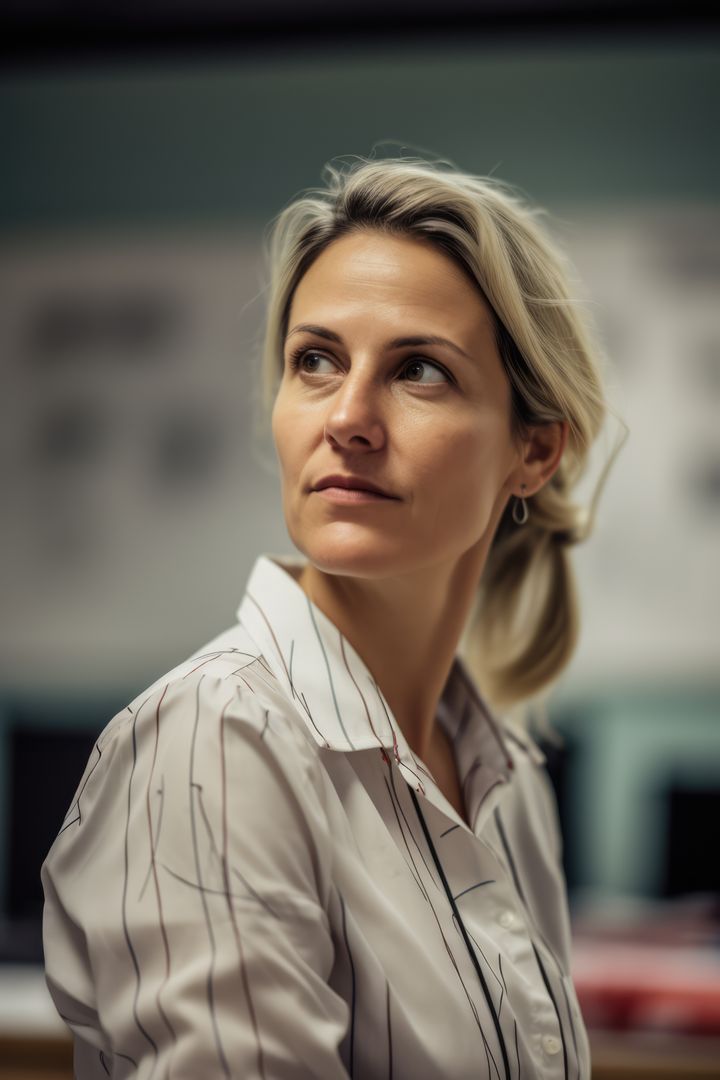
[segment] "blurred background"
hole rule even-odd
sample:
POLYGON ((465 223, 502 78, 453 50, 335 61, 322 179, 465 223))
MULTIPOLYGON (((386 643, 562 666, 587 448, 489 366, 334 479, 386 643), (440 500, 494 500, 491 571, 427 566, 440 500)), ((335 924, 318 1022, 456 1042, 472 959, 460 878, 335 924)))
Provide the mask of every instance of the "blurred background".
MULTIPOLYGON (((563 746, 543 741, 561 815, 574 940, 574 978, 591 1036, 595 1077, 720 1076, 720 676, 717 663, 720 620, 720 150, 717 132, 720 79, 719 22, 691 4, 508 0, 316 2, 202 0, 84 3, 10 0, 0 10, 0 508, 0 1076, 69 1076, 71 1056, 42 978, 40 863, 54 838, 98 732, 143 687, 231 623, 256 554, 289 552, 272 443, 260 426, 258 365, 264 304, 263 233, 272 217, 303 188, 320 183, 323 163, 336 156, 426 153, 510 182, 548 210, 547 224, 578 267, 577 295, 589 305, 610 359, 607 391, 631 431, 602 495, 596 536, 575 554, 585 619, 578 652, 548 706, 563 746)), ((600 441, 587 493, 621 433, 612 420, 600 441)))

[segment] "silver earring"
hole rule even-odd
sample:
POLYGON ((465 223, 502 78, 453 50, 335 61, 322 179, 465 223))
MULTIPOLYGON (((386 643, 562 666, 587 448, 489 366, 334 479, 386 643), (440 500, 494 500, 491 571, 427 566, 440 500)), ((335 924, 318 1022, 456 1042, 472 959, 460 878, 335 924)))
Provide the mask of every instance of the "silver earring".
MULTIPOLYGON (((513 506, 512 517, 516 524, 521 525, 527 522, 529 515, 528 507, 524 496, 515 496, 515 502, 513 506)), ((521 489, 524 493, 526 485, 522 484, 521 489)))

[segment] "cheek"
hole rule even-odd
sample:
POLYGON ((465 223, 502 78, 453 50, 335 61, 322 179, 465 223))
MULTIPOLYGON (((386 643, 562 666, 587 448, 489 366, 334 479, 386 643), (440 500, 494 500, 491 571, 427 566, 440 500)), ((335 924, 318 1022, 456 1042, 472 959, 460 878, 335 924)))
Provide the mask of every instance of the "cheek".
POLYGON ((425 439, 421 454, 422 470, 428 480, 438 484, 453 484, 462 483, 463 477, 467 477, 477 468, 483 457, 483 441, 476 430, 469 429, 464 431, 456 429, 442 433, 436 433, 425 439))
POLYGON ((281 392, 276 399, 272 414, 271 423, 272 434, 283 477, 287 477, 293 474, 293 466, 298 467, 298 438, 299 426, 290 416, 281 392))
POLYGON ((449 518, 472 516, 476 513, 484 514, 495 500, 509 465, 509 447, 506 433, 495 425, 480 425, 476 423, 464 430, 455 430, 444 437, 426 441, 420 479, 422 485, 437 503, 446 507, 449 518))

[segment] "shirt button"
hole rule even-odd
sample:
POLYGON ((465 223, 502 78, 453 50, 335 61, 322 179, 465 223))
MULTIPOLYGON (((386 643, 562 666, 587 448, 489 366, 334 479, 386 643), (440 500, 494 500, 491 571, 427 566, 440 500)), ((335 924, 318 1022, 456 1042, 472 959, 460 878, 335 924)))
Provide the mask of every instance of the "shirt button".
POLYGON ((516 918, 514 912, 510 908, 501 913, 498 920, 501 926, 508 929, 513 928, 516 924, 516 918))
POLYGON ((561 1045, 560 1040, 556 1037, 552 1035, 545 1035, 542 1040, 542 1044, 544 1049, 548 1054, 553 1055, 559 1052, 561 1045))

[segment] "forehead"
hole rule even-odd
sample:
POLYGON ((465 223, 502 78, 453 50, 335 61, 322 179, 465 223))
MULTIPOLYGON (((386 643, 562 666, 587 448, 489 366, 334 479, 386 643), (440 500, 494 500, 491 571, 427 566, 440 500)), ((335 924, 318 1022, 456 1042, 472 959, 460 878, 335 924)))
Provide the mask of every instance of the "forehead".
POLYGON ((313 262, 296 287, 290 310, 290 320, 311 315, 318 322, 321 316, 340 318, 370 311, 378 318, 409 319, 422 318, 426 329, 452 329, 455 335, 469 334, 468 345, 476 333, 492 328, 492 314, 478 287, 450 257, 437 249, 430 241, 404 236, 394 236, 368 229, 345 235, 332 242, 313 262))

